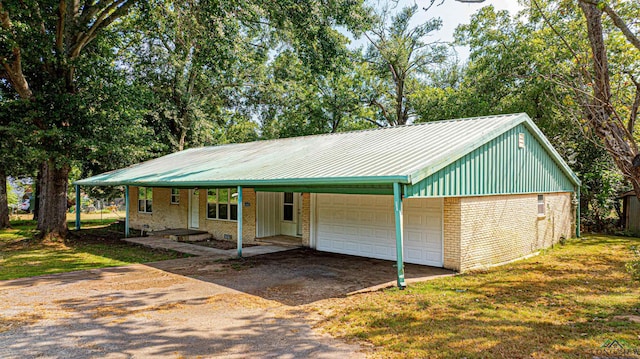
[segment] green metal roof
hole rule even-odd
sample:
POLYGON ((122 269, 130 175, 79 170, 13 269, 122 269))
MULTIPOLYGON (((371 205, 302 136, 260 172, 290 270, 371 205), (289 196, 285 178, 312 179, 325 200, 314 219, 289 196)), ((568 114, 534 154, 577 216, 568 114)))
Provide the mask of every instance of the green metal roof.
POLYGON ((131 166, 77 181, 77 185, 113 186, 118 185, 169 187, 264 186, 348 186, 388 184, 393 183, 414 184, 431 175, 503 133, 520 124, 525 124, 544 146, 548 153, 574 184, 579 185, 579 180, 527 115, 515 114, 460 119, 351 132, 290 138, 189 149, 131 166))

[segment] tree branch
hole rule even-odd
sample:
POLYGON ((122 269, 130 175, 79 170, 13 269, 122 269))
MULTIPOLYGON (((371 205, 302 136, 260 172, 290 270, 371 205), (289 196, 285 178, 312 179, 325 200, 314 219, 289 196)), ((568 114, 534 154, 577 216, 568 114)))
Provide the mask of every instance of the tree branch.
MULTIPOLYGON (((544 20, 544 21, 551 29, 556 35, 563 43, 568 50, 569 50, 576 61, 576 63, 580 64, 581 63, 579 55, 576 53, 566 40, 557 30, 553 25, 549 19, 544 13, 536 0, 532 0, 532 2, 544 20)), ((583 71, 584 73, 584 69, 582 69, 583 71)))
POLYGON ((614 24, 624 35, 631 44, 639 50, 640 50, 640 38, 633 33, 629 28, 625 22, 617 13, 614 9, 609 6, 608 2, 599 0, 578 0, 581 2, 597 6, 605 13, 607 14, 614 24))
MULTIPOLYGON (((110 25, 114 21, 123 16, 128 12, 130 7, 135 3, 135 0, 114 0, 110 5, 100 11, 93 13, 95 14, 99 13, 98 17, 89 28, 86 33, 79 33, 75 42, 72 46, 69 56, 72 59, 77 58, 84 47, 96 37, 97 31, 110 25)), ((85 20, 85 22, 90 21, 90 18, 85 20)))
POLYGON ((67 9, 67 5, 65 0, 60 0, 59 2, 57 23, 56 27, 55 46, 59 56, 64 56, 64 44, 65 26, 65 22, 67 9))
MULTIPOLYGON (((16 43, 12 49, 12 54, 13 56, 11 60, 4 57, 0 57, 0 62, 6 73, 7 80, 11 83, 13 87, 21 98, 25 99, 29 99, 33 97, 33 94, 26 79, 22 70, 21 57, 21 49, 16 43)), ((4 29, 13 32, 13 25, 8 11, 5 11, 0 0, 0 23, 4 29)))
POLYGON ((634 132, 636 122, 639 108, 640 108, 640 84, 633 75, 629 74, 632 81, 636 88, 635 94, 635 98, 630 112, 629 119, 627 126, 627 128, 630 134, 633 134, 634 132))

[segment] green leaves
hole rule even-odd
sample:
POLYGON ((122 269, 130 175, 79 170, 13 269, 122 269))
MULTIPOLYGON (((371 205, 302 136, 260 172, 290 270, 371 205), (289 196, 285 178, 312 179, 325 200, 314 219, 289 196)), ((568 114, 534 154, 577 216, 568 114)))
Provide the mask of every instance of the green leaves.
POLYGON ((448 49, 446 45, 438 42, 427 42, 425 37, 442 27, 441 19, 429 19, 413 28, 410 24, 411 20, 417 13, 419 7, 415 6, 402 8, 397 14, 391 16, 388 24, 389 9, 383 9, 377 24, 371 31, 365 34, 370 43, 365 54, 365 61, 371 64, 376 77, 382 81, 375 80, 369 84, 375 89, 375 93, 368 102, 379 110, 378 114, 382 124, 391 125, 402 125, 407 123, 414 114, 413 108, 409 102, 411 95, 420 81, 420 77, 426 75, 433 66, 444 62, 448 54, 448 49))

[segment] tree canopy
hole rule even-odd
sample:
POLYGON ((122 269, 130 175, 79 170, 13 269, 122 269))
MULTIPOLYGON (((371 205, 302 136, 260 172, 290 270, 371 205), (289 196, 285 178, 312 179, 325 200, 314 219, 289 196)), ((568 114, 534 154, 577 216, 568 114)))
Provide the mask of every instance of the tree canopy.
MULTIPOLYGON (((584 182, 582 204, 589 223, 601 227, 615 206, 615 194, 627 185, 640 192, 640 161, 637 118, 640 105, 640 4, 632 0, 583 0, 567 1, 531 0, 524 3, 519 15, 484 6, 456 30, 455 45, 469 47, 469 60, 459 63, 451 45, 436 39, 443 22, 417 6, 402 7, 392 1, 369 7, 363 0, 301 1, 240 0, 231 2, 132 0, 87 1, 71 0, 0 0, 0 173, 0 179, 10 175, 36 177, 38 227, 45 236, 65 236, 66 195, 70 176, 88 176, 189 147, 342 131, 489 114, 528 112, 584 182), (366 42, 360 49, 350 44, 350 37, 366 42)), ((0 227, 8 225, 7 190, 0 190, 0 227)), ((432 6, 448 6, 446 1, 432 6)))

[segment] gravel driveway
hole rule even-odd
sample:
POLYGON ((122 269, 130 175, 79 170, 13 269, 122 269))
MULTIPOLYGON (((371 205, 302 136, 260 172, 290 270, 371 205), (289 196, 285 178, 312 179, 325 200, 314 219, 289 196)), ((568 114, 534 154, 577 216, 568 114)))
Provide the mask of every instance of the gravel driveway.
MULTIPOLYGON (((367 353, 361 346, 342 342, 312 330, 314 321, 309 314, 317 303, 393 279, 393 268, 391 262, 321 253, 308 250, 295 250, 232 261, 222 261, 204 257, 186 258, 149 264, 84 271, 0 282, 0 358, 199 358, 223 357, 228 358, 254 357, 267 358, 361 358, 367 353)), ((406 270, 415 276, 448 275, 447 271, 426 267, 415 266, 406 270)))

